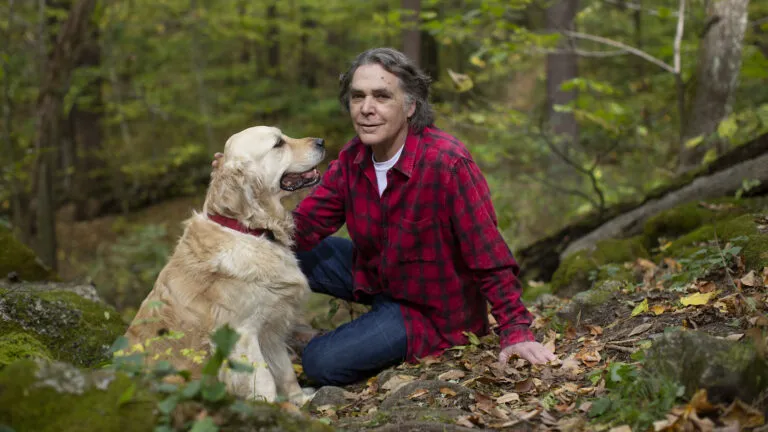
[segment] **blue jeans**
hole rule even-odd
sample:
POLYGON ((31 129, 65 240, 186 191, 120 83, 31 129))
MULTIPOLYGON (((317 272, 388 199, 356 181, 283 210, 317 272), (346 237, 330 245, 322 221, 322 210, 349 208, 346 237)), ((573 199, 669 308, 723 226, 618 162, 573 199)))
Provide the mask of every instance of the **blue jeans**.
MULTIPOLYGON (((405 359, 407 351, 407 340, 404 320, 398 303, 380 294, 360 301, 372 306, 371 310, 353 321, 342 325, 330 332, 313 338, 305 348, 302 355, 303 369, 308 378, 320 385, 346 385, 368 378, 384 368, 400 363, 405 359)), ((337 237, 328 237, 311 251, 297 253, 301 268, 314 292, 330 295, 344 300, 353 301, 352 251, 353 247, 351 241, 337 237)))

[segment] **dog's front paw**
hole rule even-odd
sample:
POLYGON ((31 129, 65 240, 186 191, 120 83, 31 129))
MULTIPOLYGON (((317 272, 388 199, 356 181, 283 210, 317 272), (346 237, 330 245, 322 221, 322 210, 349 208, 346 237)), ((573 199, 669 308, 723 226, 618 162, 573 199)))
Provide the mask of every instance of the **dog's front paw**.
POLYGON ((289 401, 298 407, 302 407, 313 399, 316 393, 316 390, 312 388, 303 388, 301 392, 292 393, 289 397, 289 401))

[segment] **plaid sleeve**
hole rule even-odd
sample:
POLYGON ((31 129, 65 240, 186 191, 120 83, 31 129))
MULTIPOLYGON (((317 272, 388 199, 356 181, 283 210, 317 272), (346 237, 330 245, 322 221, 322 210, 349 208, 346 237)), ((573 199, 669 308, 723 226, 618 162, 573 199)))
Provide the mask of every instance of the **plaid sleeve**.
POLYGON ((341 185, 343 176, 341 166, 337 159, 330 163, 319 184, 307 197, 302 200, 293 212, 294 221, 296 226, 295 235, 296 250, 310 250, 326 237, 336 232, 345 222, 345 199, 343 195, 344 189, 341 185))
POLYGON ((472 270, 476 284, 491 305, 491 312, 498 322, 502 347, 525 341, 535 340, 528 327, 532 321, 532 317, 520 299, 521 287, 518 279, 519 267, 499 231, 488 185, 478 166, 471 159, 461 158, 453 165, 448 196, 448 203, 452 214, 451 221, 452 228, 457 236, 461 255, 468 268, 472 270))

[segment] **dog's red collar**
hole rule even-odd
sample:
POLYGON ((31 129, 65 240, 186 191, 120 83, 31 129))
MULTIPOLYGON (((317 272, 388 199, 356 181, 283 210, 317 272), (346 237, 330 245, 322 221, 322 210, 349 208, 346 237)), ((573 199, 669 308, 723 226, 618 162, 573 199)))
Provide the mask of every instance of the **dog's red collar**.
POLYGON ((271 230, 263 229, 253 229, 243 226, 238 220, 217 214, 208 214, 209 219, 223 226, 240 232, 257 236, 265 235, 271 240, 275 239, 273 232, 271 230))

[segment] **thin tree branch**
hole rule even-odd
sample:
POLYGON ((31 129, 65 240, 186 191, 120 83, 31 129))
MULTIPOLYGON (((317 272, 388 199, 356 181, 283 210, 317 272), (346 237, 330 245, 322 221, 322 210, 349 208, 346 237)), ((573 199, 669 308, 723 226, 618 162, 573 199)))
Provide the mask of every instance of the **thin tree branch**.
POLYGON ((568 31, 562 31, 562 33, 568 36, 582 39, 589 40, 611 46, 625 50, 654 64, 671 73, 676 73, 673 67, 659 59, 643 51, 620 42, 602 37, 578 32, 568 31))
POLYGON ((630 54, 628 51, 621 49, 610 51, 589 51, 577 49, 555 49, 533 48, 528 52, 544 54, 574 54, 583 57, 591 57, 602 58, 611 57, 630 54))
POLYGON ((679 121, 680 128, 679 131, 679 144, 682 144, 684 137, 685 125, 685 91, 684 84, 682 80, 681 69, 681 46, 684 28, 685 6, 685 0, 679 0, 679 8, 678 19, 674 44, 674 71, 676 86, 679 121))
MULTIPOLYGON (((640 11, 652 15, 656 16, 660 16, 662 14, 659 10, 648 8, 644 8, 640 5, 633 3, 621 1, 613 0, 603 0, 604 2, 615 6, 632 10, 636 11, 640 11)), ((676 16, 679 14, 674 12, 670 12, 669 15, 672 16, 676 16)))
POLYGON ((679 75, 681 72, 681 46, 684 28, 685 6, 685 0, 679 0, 679 9, 676 33, 674 41, 674 73, 679 75))

